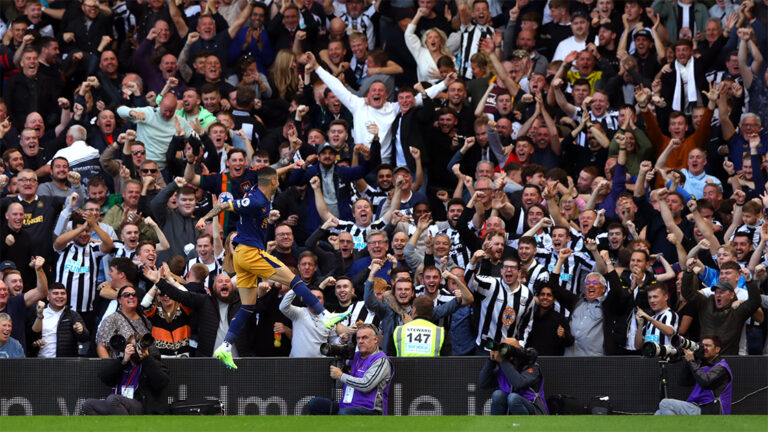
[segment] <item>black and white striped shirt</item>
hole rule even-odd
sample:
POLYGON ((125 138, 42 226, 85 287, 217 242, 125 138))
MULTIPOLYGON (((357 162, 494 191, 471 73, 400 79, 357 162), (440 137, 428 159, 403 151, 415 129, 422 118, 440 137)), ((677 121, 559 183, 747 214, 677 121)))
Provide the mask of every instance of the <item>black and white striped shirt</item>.
POLYGON ((104 277, 107 281, 111 281, 109 274, 109 269, 111 262, 115 258, 127 258, 132 259, 135 257, 136 251, 135 249, 131 250, 127 249, 125 245, 122 241, 113 241, 114 245, 113 249, 110 253, 105 255, 100 261, 104 277))
MULTIPOLYGON (((471 256, 469 249, 466 246, 461 240, 459 232, 455 229, 449 226, 441 230, 433 229, 430 226, 430 231, 433 237, 437 234, 444 234, 448 236, 451 242, 449 256, 452 261, 456 264, 456 266, 464 268, 468 263, 471 256)), ((470 229, 474 228, 470 224, 470 229)))
POLYGON ((371 223, 368 227, 362 227, 351 221, 346 221, 340 220, 336 228, 333 228, 329 231, 334 234, 338 234, 342 232, 348 232, 352 236, 355 250, 364 250, 367 246, 367 238, 369 233, 373 230, 384 230, 387 224, 381 219, 377 219, 371 223))
POLYGON ((136 253, 135 249, 131 250, 127 249, 125 243, 121 241, 114 241, 114 246, 113 250, 111 254, 114 258, 123 257, 133 259, 136 253))
POLYGON ((728 241, 732 241, 736 233, 746 233, 750 238, 753 244, 753 248, 757 248, 761 236, 760 231, 762 224, 766 222, 762 219, 758 219, 757 224, 753 225, 742 224, 738 226, 734 233, 728 241))
POLYGON ((502 278, 498 278, 476 274, 476 269, 470 264, 466 267, 469 275, 469 287, 476 295, 475 302, 480 308, 476 345, 481 346, 483 339, 489 338, 497 342, 509 337, 514 337, 524 346, 533 324, 532 314, 534 302, 534 295, 526 286, 520 285, 513 289, 505 284, 502 278))
MULTIPOLYGON (((654 342, 663 345, 671 345, 671 336, 667 336, 661 333, 660 329, 651 323, 650 321, 646 321, 643 326, 643 342, 654 342)), ((677 313, 669 308, 666 309, 652 316, 653 319, 663 324, 673 327, 676 334, 679 324, 679 318, 677 313)))
POLYGON ((346 326, 349 327, 353 326, 360 321, 367 324, 371 324, 377 327, 379 326, 380 318, 375 316, 375 313, 366 308, 363 299, 352 303, 345 309, 340 312, 346 312, 347 310, 351 310, 351 312, 341 323, 346 326))
POLYGON ((533 259, 528 267, 522 270, 526 271, 526 285, 530 291, 536 295, 542 287, 548 285, 550 275, 545 266, 533 259))
MULTIPOLYGON (((572 253, 562 267, 558 283, 560 287, 580 297, 584 290, 586 275, 593 271, 595 264, 589 255, 581 253, 572 253)), ((558 254, 553 251, 550 256, 546 264, 549 273, 553 271, 558 259, 558 254)), ((556 303, 556 310, 562 312, 566 317, 570 317, 570 311, 559 308, 559 303, 556 303)))
POLYGON ((56 266, 56 282, 63 284, 66 288, 69 296, 70 307, 77 312, 88 312, 92 310, 92 305, 96 295, 98 259, 105 254, 100 250, 101 242, 90 242, 84 246, 78 245, 74 242, 70 242, 60 251, 56 251, 59 255, 56 266))
MULTIPOLYGON (((438 306, 449 302, 455 298, 452 292, 450 292, 444 285, 440 285, 438 289, 438 296, 434 300, 434 306, 438 306)), ((417 285, 414 291, 416 297, 427 294, 425 285, 417 285)))
POLYGON ((372 50, 376 45, 374 26, 372 19, 376 11, 374 5, 371 5, 367 10, 363 11, 359 17, 355 18, 351 17, 346 11, 338 17, 346 24, 346 31, 348 35, 357 32, 365 34, 368 42, 368 49, 372 50))
MULTIPOLYGON (((601 117, 596 117, 594 113, 590 110, 589 114, 590 118, 593 123, 599 123, 602 127, 603 132, 607 135, 609 139, 614 135, 612 134, 620 128, 619 115, 618 111, 608 111, 601 117)), ((588 147, 587 140, 587 132, 582 130, 576 138, 576 144, 582 147, 588 147)), ((575 111, 574 118, 578 121, 580 121, 582 114, 582 109, 578 107, 575 111)))
POLYGON ((468 79, 472 79, 473 77, 470 60, 473 55, 478 52, 480 40, 486 38, 492 38, 495 32, 493 27, 485 25, 470 25, 461 32, 461 42, 459 50, 456 56, 456 63, 459 69, 459 75, 468 79))
POLYGON ((386 202, 389 191, 382 190, 380 187, 375 187, 368 185, 364 191, 360 193, 355 190, 353 197, 353 204, 358 198, 363 197, 367 198, 371 201, 373 208, 374 214, 378 214, 379 208, 382 204, 386 202))

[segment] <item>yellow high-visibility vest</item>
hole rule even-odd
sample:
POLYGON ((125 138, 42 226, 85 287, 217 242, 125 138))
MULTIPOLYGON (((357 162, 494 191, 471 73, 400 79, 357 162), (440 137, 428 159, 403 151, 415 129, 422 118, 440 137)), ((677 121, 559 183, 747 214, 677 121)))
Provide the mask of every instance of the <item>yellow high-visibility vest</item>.
POLYGON ((406 357, 438 357, 444 340, 444 329, 436 325, 429 321, 419 318, 411 321, 396 328, 393 335, 397 356, 406 357))

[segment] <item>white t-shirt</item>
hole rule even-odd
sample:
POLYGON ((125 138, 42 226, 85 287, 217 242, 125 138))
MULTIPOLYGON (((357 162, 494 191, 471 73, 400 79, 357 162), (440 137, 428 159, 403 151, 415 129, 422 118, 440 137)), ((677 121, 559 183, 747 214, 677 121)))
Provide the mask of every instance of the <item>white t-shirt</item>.
POLYGON ((570 52, 575 51, 580 52, 586 48, 586 41, 580 42, 576 42, 575 36, 572 36, 561 41, 558 45, 554 55, 552 61, 564 61, 566 57, 570 52))
POLYGON ((43 312, 43 325, 41 338, 45 343, 41 348, 37 357, 44 358, 52 358, 56 357, 57 339, 57 329, 63 311, 63 307, 59 312, 53 311, 50 307, 46 307, 43 312))

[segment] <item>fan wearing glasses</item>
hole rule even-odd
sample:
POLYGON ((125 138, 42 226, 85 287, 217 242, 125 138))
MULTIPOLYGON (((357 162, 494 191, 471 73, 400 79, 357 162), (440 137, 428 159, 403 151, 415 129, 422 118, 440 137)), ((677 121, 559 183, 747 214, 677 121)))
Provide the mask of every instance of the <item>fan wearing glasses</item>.
POLYGON ((113 180, 115 190, 123 190, 124 176, 130 178, 138 178, 140 173, 139 169, 146 160, 146 149, 144 143, 136 140, 136 130, 129 129, 123 133, 119 134, 115 142, 103 151, 99 159, 102 168, 113 180))
MULTIPOLYGON (((571 249, 563 248, 549 278, 549 285, 556 299, 560 305, 571 312, 570 320, 571 332, 574 338, 573 346, 567 347, 565 351, 565 356, 593 356, 614 355, 618 350, 617 341, 613 338, 614 328, 614 323, 623 316, 623 306, 630 295, 628 290, 622 288, 622 284, 611 262, 605 262, 601 255, 599 260, 604 261, 605 273, 591 272, 586 276, 584 291, 579 295, 575 294, 561 286, 558 282, 560 278, 560 273, 564 263, 572 253, 571 249)), ((599 262, 596 267, 601 267, 599 262)))
POLYGON ((141 164, 139 170, 139 174, 142 185, 141 196, 145 196, 149 200, 155 197, 159 191, 163 189, 166 185, 166 183, 162 175, 156 162, 149 160, 144 160, 141 164))
POLYGON ((140 302, 137 291, 132 285, 126 285, 119 290, 117 296, 118 308, 116 312, 104 318, 99 328, 96 339, 97 349, 100 358, 115 357, 118 353, 112 352, 109 341, 115 335, 121 335, 127 340, 132 336, 138 336, 151 333, 151 323, 138 308, 140 302))

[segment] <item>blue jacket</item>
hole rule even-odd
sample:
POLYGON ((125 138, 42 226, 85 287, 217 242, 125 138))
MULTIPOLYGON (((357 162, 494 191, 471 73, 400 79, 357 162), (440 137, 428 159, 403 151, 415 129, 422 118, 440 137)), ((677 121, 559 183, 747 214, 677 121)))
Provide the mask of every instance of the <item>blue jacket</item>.
MULTIPOLYGON (((333 181, 338 202, 339 214, 339 219, 344 220, 353 220, 352 209, 352 191, 351 181, 360 179, 365 177, 370 170, 368 163, 364 161, 363 164, 355 167, 347 167, 334 164, 333 169, 333 181)), ((311 178, 316 176, 321 177, 319 164, 313 164, 304 170, 300 169, 294 170, 289 179, 290 185, 308 185, 311 178)), ((307 232, 312 232, 318 228, 322 222, 317 211, 313 193, 307 193, 308 205, 305 226, 307 232)))

